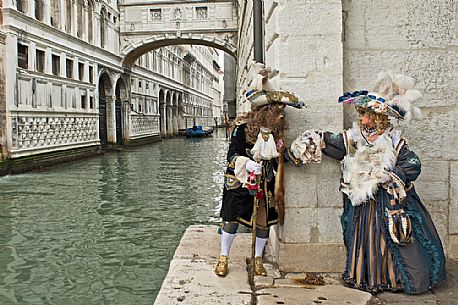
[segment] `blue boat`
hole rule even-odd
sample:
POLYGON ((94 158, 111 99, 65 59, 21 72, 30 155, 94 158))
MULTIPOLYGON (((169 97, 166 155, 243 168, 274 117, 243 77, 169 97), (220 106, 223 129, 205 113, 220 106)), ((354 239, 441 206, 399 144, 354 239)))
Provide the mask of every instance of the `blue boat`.
POLYGON ((194 126, 191 128, 187 128, 185 134, 186 137, 205 137, 211 135, 213 132, 213 128, 211 127, 203 127, 200 125, 196 125, 198 126, 194 126))

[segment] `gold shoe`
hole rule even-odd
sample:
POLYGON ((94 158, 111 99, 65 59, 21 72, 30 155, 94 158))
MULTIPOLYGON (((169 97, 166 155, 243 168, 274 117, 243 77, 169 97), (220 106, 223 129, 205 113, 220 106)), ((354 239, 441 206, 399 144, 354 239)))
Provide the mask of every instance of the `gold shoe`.
POLYGON ((228 274, 228 257, 223 255, 218 256, 218 260, 214 271, 216 275, 224 277, 228 274))
POLYGON ((254 268, 255 274, 258 275, 267 276, 267 273, 263 265, 262 258, 261 256, 257 256, 256 258, 255 256, 254 268))

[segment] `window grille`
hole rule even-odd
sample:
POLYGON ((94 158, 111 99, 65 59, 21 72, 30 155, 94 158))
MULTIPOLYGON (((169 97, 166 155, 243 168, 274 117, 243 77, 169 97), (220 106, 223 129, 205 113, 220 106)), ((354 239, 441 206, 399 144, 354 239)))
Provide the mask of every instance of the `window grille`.
POLYGON ((199 19, 208 19, 208 7, 196 7, 196 18, 199 19))
POLYGON ((161 21, 162 19, 162 9, 150 9, 151 20, 154 21, 161 21))

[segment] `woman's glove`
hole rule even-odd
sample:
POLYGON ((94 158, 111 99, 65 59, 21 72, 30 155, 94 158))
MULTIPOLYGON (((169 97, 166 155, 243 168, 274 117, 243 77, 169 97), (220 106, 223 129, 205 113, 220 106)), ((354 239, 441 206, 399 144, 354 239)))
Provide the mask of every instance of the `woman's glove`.
POLYGON ((389 182, 391 180, 391 176, 389 174, 385 173, 380 177, 379 183, 383 183, 381 184, 389 182))
POLYGON ((262 170, 262 165, 254 161, 250 160, 246 162, 246 168, 247 172, 252 172, 256 175, 257 175, 261 174, 262 170))

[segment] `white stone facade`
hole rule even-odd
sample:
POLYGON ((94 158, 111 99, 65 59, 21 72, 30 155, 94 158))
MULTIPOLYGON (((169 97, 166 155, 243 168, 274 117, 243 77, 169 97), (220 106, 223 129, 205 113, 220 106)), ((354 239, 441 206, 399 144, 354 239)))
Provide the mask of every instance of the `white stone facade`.
POLYGON ((4 98, 1 105, 2 115, 1 135, 2 160, 58 151, 109 144, 119 144, 142 138, 158 136, 166 137, 178 134, 178 130, 197 124, 212 125, 214 93, 213 79, 220 76, 213 70, 213 49, 197 46, 175 46, 165 47, 152 51, 146 50, 128 70, 122 66, 123 58, 120 48, 120 11, 116 1, 67 0, 7 0, 0 2, 3 35, 2 56, 1 69, 4 74, 4 98))
POLYGON ((236 51, 236 35, 238 24, 237 8, 232 0, 204 1, 200 0, 180 1, 170 1, 152 0, 148 1, 128 0, 119 1, 121 24, 120 30, 121 36, 121 53, 124 57, 123 65, 130 65, 138 52, 153 46, 173 45, 187 43, 205 45, 218 48, 235 55, 236 51))
MULTIPOLYGON (((345 91, 360 89, 372 86, 378 71, 390 69, 415 77, 426 98, 419 104, 425 117, 423 121, 413 123, 405 130, 410 148, 416 152, 422 160, 423 170, 416 184, 417 190, 433 217, 449 257, 458 258, 458 202, 456 198, 458 191, 457 152, 455 148, 458 144, 458 75, 456 70, 458 57, 458 2, 452 0, 420 1, 320 0, 283 1, 264 0, 266 64, 279 69, 282 88, 300 95, 308 107, 303 110, 288 110, 287 117, 290 127, 286 136, 288 143, 306 129, 317 129, 339 131, 348 126, 355 117, 355 113, 336 104, 337 98, 345 91)), ((302 168, 287 167, 285 176, 286 184, 286 217, 284 226, 276 228, 271 238, 280 268, 285 271, 319 271, 342 272, 345 257, 339 216, 342 212, 342 195, 338 192, 340 173, 338 162, 325 157, 323 163, 302 168)), ((237 83, 239 102, 238 111, 246 111, 250 105, 242 102, 244 90, 248 84, 248 76, 253 54, 252 1, 238 1, 240 6, 237 83)))

